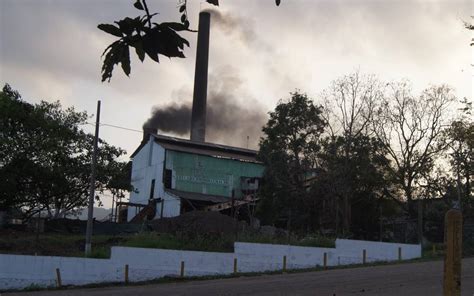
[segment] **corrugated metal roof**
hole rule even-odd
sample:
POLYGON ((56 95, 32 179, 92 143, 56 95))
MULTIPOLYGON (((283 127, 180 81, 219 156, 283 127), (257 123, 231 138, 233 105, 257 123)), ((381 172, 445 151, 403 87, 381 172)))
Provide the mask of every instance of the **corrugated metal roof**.
MULTIPOLYGON (((196 154, 219 157, 241 160, 242 161, 257 162, 256 157, 258 151, 242 148, 204 142, 195 142, 190 140, 154 134, 150 134, 155 137, 155 141, 165 148, 165 149, 196 154)), ((143 147, 145 143, 142 143, 132 155, 132 157, 143 147)))
POLYGON ((171 189, 165 189, 166 192, 171 194, 177 197, 189 200, 199 201, 203 201, 217 203, 221 203, 230 201, 229 197, 213 195, 210 195, 192 192, 188 192, 171 189))

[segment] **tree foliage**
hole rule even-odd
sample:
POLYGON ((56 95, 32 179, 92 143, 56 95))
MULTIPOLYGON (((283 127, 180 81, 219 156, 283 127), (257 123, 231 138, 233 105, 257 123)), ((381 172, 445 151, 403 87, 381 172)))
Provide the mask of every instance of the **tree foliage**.
MULTIPOLYGON (((106 81, 110 81, 115 65, 120 64, 124 73, 128 76, 131 72, 130 59, 130 48, 134 49, 140 61, 143 62, 146 55, 155 62, 159 63, 159 54, 171 58, 177 57, 184 58, 185 56, 183 51, 185 46, 189 46, 189 42, 178 33, 182 31, 191 31, 187 15, 187 2, 183 1, 179 7, 179 11, 181 14, 180 22, 161 22, 163 23, 152 22, 152 18, 158 13, 150 13, 147 5, 146 0, 136 0, 134 4, 135 8, 146 14, 132 18, 128 17, 110 24, 99 24, 98 28, 103 31, 120 38, 108 46, 103 53, 104 59, 102 69, 102 82, 106 81)), ((218 0, 208 0, 207 2, 218 6, 218 0)))
POLYGON ((342 228, 342 234, 347 234, 351 232, 352 213, 352 204, 356 194, 353 181, 355 176, 352 173, 354 163, 352 161, 360 157, 361 148, 374 153, 378 153, 380 149, 378 142, 371 142, 375 146, 369 145, 362 140, 370 139, 370 126, 376 114, 376 109, 383 97, 383 88, 381 82, 372 75, 364 75, 357 71, 344 76, 332 82, 330 88, 324 92, 325 112, 326 117, 329 124, 330 138, 328 141, 333 145, 342 145, 334 153, 341 161, 337 167, 337 171, 338 193, 335 199, 337 212, 336 217, 336 229, 342 228))
MULTIPOLYGON (((377 239, 393 236, 382 232, 383 222, 391 216, 407 221, 407 232, 403 239, 416 240, 414 229, 423 229, 422 219, 417 224, 419 199, 441 198, 442 202, 425 204, 431 230, 439 226, 437 206, 450 207, 456 190, 464 197, 463 208, 470 212, 472 208, 472 122, 470 114, 450 124, 451 105, 455 98, 451 89, 444 85, 430 87, 414 96, 409 83, 383 83, 374 77, 356 72, 335 80, 321 98, 325 107, 316 107, 306 95, 294 93, 288 102, 280 102, 263 129, 264 135, 260 142, 259 159, 265 164, 264 184, 260 192, 261 200, 258 213, 263 222, 283 226, 287 223, 292 231, 319 231, 340 236, 354 236, 367 239, 377 239), (450 157, 448 161, 444 160, 445 155, 450 157)), ((467 102, 462 110, 467 113, 471 110, 467 102)))
POLYGON ((401 199, 406 201, 406 210, 413 215, 417 214, 412 201, 423 197, 421 189, 427 182, 431 180, 430 176, 434 170, 436 160, 440 153, 445 150, 447 146, 442 136, 447 120, 446 115, 449 105, 453 102, 454 97, 450 88, 446 86, 433 86, 425 90, 418 96, 414 96, 408 83, 391 84, 390 92, 384 98, 383 103, 379 108, 377 117, 374 121, 374 131, 377 137, 383 144, 391 161, 390 169, 393 180, 399 190, 403 193, 401 199))
POLYGON ((452 122, 450 126, 446 129, 446 140, 449 144, 449 152, 451 169, 456 180, 458 198, 461 200, 461 207, 464 213, 465 214, 474 216, 474 199, 472 195, 473 188, 471 179, 474 171, 474 123, 472 120, 472 103, 465 100, 463 100, 462 116, 456 120, 452 122))
MULTIPOLYGON (((110 82, 113 70, 116 65, 120 64, 123 71, 128 77, 131 73, 130 56, 130 50, 134 50, 140 61, 143 62, 146 55, 155 62, 159 63, 159 54, 169 58, 185 58, 184 51, 185 46, 189 47, 189 42, 180 33, 184 31, 195 32, 189 29, 190 25, 187 12, 187 0, 180 1, 178 8, 181 15, 179 22, 161 22, 163 23, 152 22, 152 18, 159 13, 150 13, 146 0, 135 0, 133 5, 136 9, 144 12, 144 15, 135 17, 127 17, 112 24, 99 24, 98 29, 119 38, 105 49, 102 55, 104 58, 102 68, 102 82, 106 81, 110 82)), ((206 0, 206 2, 216 6, 219 6, 219 0, 206 0)), ((281 1, 275 0, 276 5, 279 6, 281 1)))
POLYGON ((355 235, 366 238, 374 239, 375 237, 368 235, 378 229, 379 221, 379 210, 385 196, 385 189, 390 185, 387 176, 387 168, 389 161, 386 157, 384 146, 377 139, 363 135, 350 138, 346 136, 326 137, 323 141, 322 149, 318 155, 319 161, 311 186, 311 193, 318 205, 317 223, 326 229, 333 229, 334 233, 345 236, 355 235))
MULTIPOLYGON (((21 208, 27 218, 40 211, 46 212, 52 217, 60 217, 70 210, 85 206, 87 202, 89 186, 93 135, 85 133, 80 126, 86 124, 88 116, 85 112, 78 112, 71 108, 63 109, 59 102, 50 103, 42 101, 38 104, 31 104, 22 100, 18 92, 12 90, 9 85, 5 85, 0 95, 0 177, 1 181, 0 196, 0 208, 21 208)), ((100 191, 106 189, 113 177, 120 173, 123 165, 116 159, 125 152, 121 149, 110 145, 101 139, 98 159, 96 188, 100 191)))
POLYGON ((312 101, 307 95, 296 92, 291 94, 291 99, 286 102, 280 101, 274 112, 270 112, 270 119, 263 128, 264 136, 260 142, 260 150, 258 156, 265 166, 265 182, 262 194, 263 198, 261 205, 262 215, 267 223, 275 223, 280 217, 285 217, 289 223, 293 222, 297 225, 304 223, 305 216, 299 212, 309 213, 305 209, 308 195, 305 186, 306 175, 315 165, 317 152, 320 148, 320 136, 324 130, 326 123, 321 116, 322 108, 314 105, 312 101))

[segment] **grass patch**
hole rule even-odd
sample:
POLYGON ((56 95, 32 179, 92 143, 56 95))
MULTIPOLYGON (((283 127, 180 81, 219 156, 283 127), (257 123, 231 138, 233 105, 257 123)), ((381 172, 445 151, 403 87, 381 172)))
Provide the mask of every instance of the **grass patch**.
POLYGON ((316 235, 309 235, 302 238, 292 235, 290 238, 286 237, 277 237, 258 235, 251 235, 250 234, 239 236, 238 241, 243 242, 256 243, 269 244, 292 245, 297 246, 316 247, 331 248, 335 248, 335 239, 315 234, 316 235))
POLYGON ((166 249, 187 250, 218 252, 233 252, 233 240, 227 236, 210 236, 182 234, 173 235, 171 234, 149 233, 141 233, 129 237, 121 245, 129 247, 154 248, 166 249))
MULTIPOLYGON (((276 244, 317 247, 335 247, 335 239, 314 235, 307 236, 303 238, 299 238, 295 236, 287 237, 275 237, 258 234, 241 234, 237 237, 233 234, 226 234, 202 235, 187 233, 168 234, 164 233, 148 232, 118 236, 102 235, 95 235, 92 239, 92 253, 87 257, 94 258, 110 258, 110 250, 112 246, 118 246, 183 250, 203 251, 214 252, 234 252, 234 241, 255 243, 276 244)), ((38 241, 34 234, 23 233, 19 233, 15 235, 0 236, 0 253, 11 254, 54 256, 79 257, 84 257, 85 235, 51 234, 40 234, 38 241)))

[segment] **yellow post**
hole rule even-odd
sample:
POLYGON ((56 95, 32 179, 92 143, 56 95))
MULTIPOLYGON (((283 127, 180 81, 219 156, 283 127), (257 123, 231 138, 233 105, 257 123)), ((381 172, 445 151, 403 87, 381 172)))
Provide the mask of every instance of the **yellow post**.
POLYGON ((234 262, 233 269, 234 274, 238 273, 237 272, 237 258, 234 258, 234 262))
POLYGON ((181 261, 180 276, 180 277, 184 277, 184 261, 181 261))
POLYGON ((129 282, 129 266, 127 263, 125 266, 125 283, 128 284, 129 282))
POLYGON ((327 267, 327 254, 325 251, 323 259, 323 266, 325 270, 327 267))
POLYGON ((60 269, 58 268, 56 268, 56 273, 57 283, 57 287, 61 287, 62 286, 62 282, 61 278, 60 269))
POLYGON ((366 251, 367 250, 363 249, 363 264, 366 264, 366 251))
POLYGON ((400 246, 398 249, 398 260, 401 261, 402 259, 402 249, 400 246))
POLYGON ((286 271, 287 263, 287 257, 286 256, 287 255, 283 256, 283 268, 282 269, 284 273, 286 271))
POLYGON ((445 216, 445 228, 444 241, 445 247, 444 270, 444 296, 461 296, 461 271, 462 249, 462 212, 456 209, 450 209, 445 216))

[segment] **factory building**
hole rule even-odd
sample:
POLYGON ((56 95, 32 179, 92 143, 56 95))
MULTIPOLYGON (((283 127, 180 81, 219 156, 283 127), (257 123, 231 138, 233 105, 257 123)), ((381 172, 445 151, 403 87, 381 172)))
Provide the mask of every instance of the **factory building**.
POLYGON ((258 188, 263 174, 263 165, 256 160, 256 151, 252 150, 210 143, 205 141, 207 96, 210 20, 211 16, 209 12, 201 12, 199 20, 193 102, 190 131, 190 140, 166 136, 157 134, 157 127, 145 127, 143 140, 137 149, 132 155, 132 165, 131 184, 133 188, 129 203, 116 203, 127 209, 127 221, 136 222, 147 218, 152 219, 177 216, 185 212, 194 210, 215 211, 224 211, 244 205, 254 205, 258 188))
POLYGON ((263 170, 262 164, 256 161, 256 151, 252 150, 202 142, 198 142, 150 133, 133 154, 131 183, 134 189, 131 194, 128 206, 127 220, 140 220, 145 217, 157 219, 164 217, 173 217, 185 212, 195 210, 222 211, 234 206, 256 201, 255 194, 261 181, 263 170))

